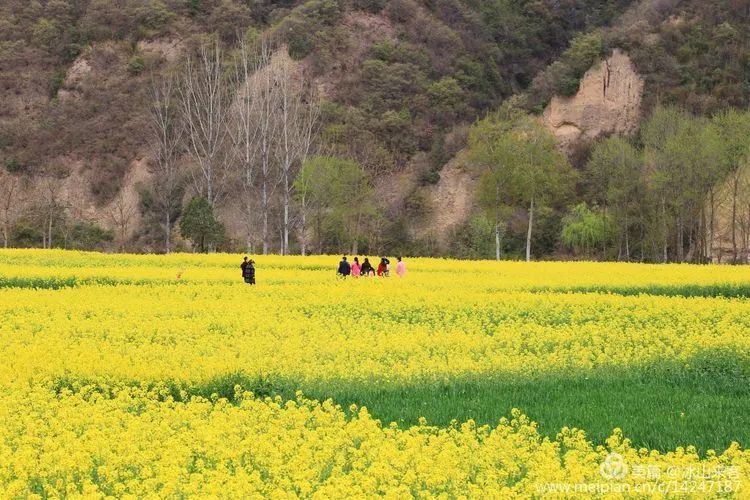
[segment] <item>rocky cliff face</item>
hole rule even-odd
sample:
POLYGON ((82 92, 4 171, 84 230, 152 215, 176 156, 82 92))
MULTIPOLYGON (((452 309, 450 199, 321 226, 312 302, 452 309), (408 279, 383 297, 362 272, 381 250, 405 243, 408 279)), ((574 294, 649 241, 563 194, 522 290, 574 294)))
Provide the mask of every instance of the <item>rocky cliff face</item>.
POLYGON ((467 221, 475 206, 475 198, 478 181, 478 173, 470 166, 466 151, 462 151, 444 166, 440 173, 440 179, 438 183, 425 189, 430 210, 427 219, 417 232, 418 236, 422 238, 434 238, 439 244, 446 245, 451 232, 467 221))
POLYGON ((590 69, 582 79, 578 93, 571 97, 554 97, 543 114, 544 122, 557 138, 563 148, 568 151, 580 141, 591 141, 603 135, 616 134, 631 134, 637 129, 640 118, 644 81, 638 74, 628 55, 616 49, 611 56, 600 64, 590 69))
POLYGON ((746 200, 750 199, 750 164, 737 171, 736 176, 731 175, 713 191, 713 200, 707 195, 705 208, 708 220, 705 237, 708 243, 707 253, 704 257, 710 262, 719 263, 739 263, 746 264, 750 263, 750 203, 746 200))

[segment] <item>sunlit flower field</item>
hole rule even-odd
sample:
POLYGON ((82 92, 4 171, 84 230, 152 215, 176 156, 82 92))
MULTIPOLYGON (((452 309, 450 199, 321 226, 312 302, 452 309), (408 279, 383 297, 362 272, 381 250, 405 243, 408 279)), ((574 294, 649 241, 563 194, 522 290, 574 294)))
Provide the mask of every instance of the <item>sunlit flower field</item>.
POLYGON ((591 496, 748 497, 750 491, 750 396, 750 267, 589 263, 524 263, 407 259, 407 277, 340 279, 334 273, 340 256, 304 257, 256 256, 257 286, 244 285, 240 273, 241 255, 107 255, 62 251, 0 250, 0 498, 55 497, 230 497, 316 498, 385 497, 502 498, 591 496))

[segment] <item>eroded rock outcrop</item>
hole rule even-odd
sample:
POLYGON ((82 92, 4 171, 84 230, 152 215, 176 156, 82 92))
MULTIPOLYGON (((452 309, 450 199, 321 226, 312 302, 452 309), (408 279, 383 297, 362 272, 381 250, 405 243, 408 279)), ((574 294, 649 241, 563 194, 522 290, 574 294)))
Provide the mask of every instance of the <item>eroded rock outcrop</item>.
POLYGON ((184 51, 184 44, 181 39, 173 38, 157 38, 150 40, 142 40, 138 42, 137 47, 139 52, 145 53, 156 54, 170 64, 177 61, 184 51))
POLYGON ((478 172, 470 167, 467 151, 463 150, 447 163, 440 172, 440 179, 436 184, 424 187, 422 191, 427 205, 427 217, 413 229, 414 236, 423 239, 430 239, 443 246, 448 246, 451 232, 467 221, 476 205, 476 194, 478 179, 478 172))
POLYGON ((710 262, 717 263, 739 263, 746 264, 750 263, 750 205, 748 201, 750 197, 750 165, 742 166, 735 176, 731 175, 723 182, 717 185, 713 192, 713 196, 707 196, 705 201, 706 225, 706 236, 707 245, 705 258, 710 262))
POLYGON ((588 71, 582 78, 578 93, 571 97, 554 97, 543 114, 544 122, 557 138, 563 148, 569 151, 579 141, 593 140, 600 136, 610 134, 631 134, 637 129, 640 118, 644 81, 638 74, 628 55, 616 49, 610 57, 588 71))
POLYGON ((85 55, 80 55, 69 68, 64 78, 63 85, 59 90, 57 95, 59 99, 63 100, 80 96, 80 92, 79 88, 81 84, 88 76, 92 71, 92 65, 85 55))

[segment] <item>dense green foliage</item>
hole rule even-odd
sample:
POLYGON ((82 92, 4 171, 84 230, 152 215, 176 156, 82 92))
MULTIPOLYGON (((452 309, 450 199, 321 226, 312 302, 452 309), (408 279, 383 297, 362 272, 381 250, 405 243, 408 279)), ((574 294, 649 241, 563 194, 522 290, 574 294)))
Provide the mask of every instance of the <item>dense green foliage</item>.
POLYGON ((646 80, 645 105, 647 111, 659 104, 681 105, 698 114, 709 114, 730 107, 746 108, 750 103, 750 81, 746 78, 750 65, 748 46, 744 41, 750 34, 750 9, 745 1, 714 2, 665 0, 661 2, 635 2, 627 13, 606 29, 577 34, 561 57, 535 77, 528 94, 527 107, 538 112, 554 94, 569 95, 577 90, 579 80, 585 71, 602 56, 614 48, 624 49, 633 60, 639 73, 646 80))
MULTIPOLYGON (((750 114, 732 110, 716 114, 710 119, 695 116, 680 108, 659 106, 643 125, 638 143, 633 145, 622 139, 613 138, 602 141, 595 146, 585 169, 585 182, 589 200, 601 204, 614 219, 619 233, 613 247, 600 246, 601 256, 608 258, 688 261, 703 262, 715 254, 719 207, 737 205, 746 195, 746 188, 739 180, 750 156, 750 114), (732 188, 729 193, 722 187, 730 180, 732 188)), ((732 262, 746 262, 748 247, 743 228, 747 223, 744 217, 733 212, 730 230, 733 243, 732 262)))
POLYGON ((575 206, 567 216, 563 218, 562 240, 565 245, 572 248, 587 257, 591 256, 591 250, 607 242, 611 237, 611 221, 607 214, 597 207, 590 208, 584 203, 575 206))
MULTIPOLYGON (((676 106, 704 118, 732 107, 745 110, 750 102, 750 52, 745 41, 750 35, 750 8, 739 2, 595 0, 306 0, 43 0, 32 2, 11 0, 0 5, 0 97, 7 105, 0 117, 0 165, 24 185, 47 183, 77 175, 98 211, 108 209, 148 148, 149 83, 180 67, 182 56, 208 35, 215 34, 226 48, 228 74, 239 36, 256 39, 262 33, 285 45, 291 58, 303 61, 307 74, 325 93, 319 130, 324 154, 354 160, 365 170, 375 194, 374 222, 361 230, 368 238, 326 231, 326 246, 395 247, 411 253, 487 257, 495 236, 486 242, 485 214, 472 214, 446 246, 414 235, 413 229, 429 217, 430 205, 423 188, 439 183, 443 166, 465 147, 468 125, 497 109, 509 98, 529 112, 539 113, 553 95, 575 94, 583 74, 616 47, 627 52, 646 81, 644 118, 659 104, 676 106), (397 207, 382 201, 383 178, 406 169, 418 170, 415 190, 397 207)), ((701 175, 699 166, 719 152, 696 144, 710 143, 721 124, 716 120, 712 130, 702 126, 676 134, 693 149, 641 147, 646 135, 626 147, 614 141, 591 151, 584 144, 571 161, 585 172, 570 205, 594 203, 611 216, 615 236, 601 245, 596 257, 695 260, 711 242, 694 243, 702 226, 683 221, 700 218, 701 195, 707 197, 730 175, 741 192, 736 160, 701 175), (658 173, 651 176, 629 174, 673 153, 672 162, 659 161, 658 173), (683 201, 658 215, 659 198, 675 199, 677 192, 683 201), (616 182, 602 181, 610 174, 619 176, 616 182)), ((48 236, 63 218, 68 226, 106 223, 78 213, 53 192, 49 200, 30 196, 22 218, 16 214, 5 232, 13 246, 69 244, 66 237, 48 236)), ((532 238, 536 256, 560 255, 562 220, 569 208, 562 203, 541 212, 532 238)), ((160 248, 158 208, 149 186, 141 186, 140 217, 128 243, 132 249, 160 248)), ((502 215, 510 222, 500 244, 505 255, 521 256, 526 245, 522 214, 510 210, 502 215)), ((734 233, 733 254, 742 255, 743 235, 734 233)), ((81 243, 94 248, 116 238, 96 238, 98 243, 81 243)))
POLYGON ((303 238, 307 238, 308 229, 313 236, 314 248, 319 254, 328 249, 341 247, 352 249, 352 253, 356 253, 360 243, 364 243, 366 248, 373 248, 376 243, 372 238, 369 230, 377 223, 378 217, 373 187, 366 173, 359 164, 353 161, 330 157, 316 156, 305 162, 295 182, 295 187, 303 218, 303 238))
MULTIPOLYGON (((724 252, 733 263, 747 262, 750 251, 750 221, 745 209, 748 197, 747 169, 750 161, 750 113, 731 109, 707 118, 694 115, 680 107, 657 107, 643 125, 639 136, 630 140, 618 137, 603 138, 595 144, 578 177, 577 203, 569 203, 568 214, 560 201, 570 201, 570 181, 574 178, 558 155, 551 137, 520 111, 506 106, 475 125, 470 133, 469 148, 472 159, 483 168, 478 199, 496 225, 496 245, 504 249, 509 244, 500 242, 500 235, 518 244, 523 238, 509 223, 530 210, 531 200, 538 200, 538 208, 549 207, 543 217, 562 239, 547 247, 547 253, 561 243, 579 256, 619 260, 705 262, 724 252), (728 238, 732 248, 722 248, 728 238)), ((484 245, 492 237, 484 232, 484 245)), ((469 252, 459 250, 457 254, 469 256, 469 252)), ((527 249, 530 237, 527 231, 527 249)))
MULTIPOLYGON (((366 167, 380 171, 395 168, 416 151, 434 151, 442 146, 443 134, 458 123, 472 120, 500 104, 502 100, 526 88, 537 73, 567 47, 570 39, 578 32, 607 24, 631 2, 625 0, 600 2, 577 0, 567 2, 442 0, 435 1, 395 0, 387 2, 356 3, 359 7, 385 16, 394 33, 376 34, 384 37, 365 49, 365 58, 337 88, 334 104, 326 112, 326 135, 342 152, 353 153, 366 167)), ((305 47, 309 47, 321 68, 328 68, 336 54, 331 45, 350 50, 359 43, 345 35, 328 17, 324 17, 307 5, 332 4, 308 2, 303 10, 308 23, 305 47), (320 23, 329 26, 321 36, 320 23)), ((577 44, 574 50, 587 51, 584 42, 577 44)), ((579 60, 580 73, 590 66, 579 60)))
POLYGON ((750 33, 750 6, 742 1, 706 2, 699 0, 664 2, 664 8, 653 7, 611 30, 609 37, 612 45, 622 47, 631 55, 639 71, 646 79, 646 103, 649 108, 657 103, 683 105, 695 113, 706 114, 732 106, 745 109, 750 103, 750 82, 747 78, 750 62, 747 40, 750 33))
POLYGON ((356 152, 365 144, 368 148, 356 157, 364 166, 379 169, 395 167, 417 150, 430 150, 442 135, 440 131, 451 127, 457 121, 470 120, 527 85, 536 74, 567 46, 568 41, 577 31, 608 24, 629 2, 624 0, 597 1, 577 0, 563 3, 497 0, 489 3, 464 0, 420 1, 408 0, 347 2, 343 0, 269 1, 198 0, 187 2, 172 0, 118 0, 54 0, 39 2, 8 1, 0 10, 0 79, 8 87, 32 91, 43 85, 52 101, 34 106, 32 116, 0 121, 3 156, 35 170, 73 146, 81 156, 96 156, 102 182, 91 187, 106 201, 122 179, 131 155, 142 141, 142 116, 133 112, 145 98, 148 74, 165 70, 163 62, 139 51, 137 42, 162 37, 189 37, 215 32, 229 44, 247 28, 272 30, 285 42, 294 58, 310 57, 316 77, 334 77, 334 103, 326 114, 327 130, 339 147, 356 152), (54 99, 60 90, 72 90, 64 77, 77 56, 85 52, 95 69, 106 66, 112 77, 103 86, 79 88, 89 106, 77 106, 72 101, 54 99), (367 46, 351 32, 346 20, 366 13, 379 15, 391 29, 372 35, 383 38, 367 46), (350 53, 363 53, 363 60, 348 69, 346 75, 331 74, 331 68, 350 53), (35 61, 31 81, 23 82, 17 71, 23 61, 35 61))
POLYGON ((570 190, 573 174, 566 158, 559 150, 554 138, 537 120, 509 107, 505 107, 497 113, 490 115, 475 125, 469 137, 469 149, 472 160, 482 167, 483 171, 480 187, 480 202, 495 221, 496 243, 496 258, 500 260, 500 236, 507 224, 502 215, 504 207, 522 207, 528 211, 525 249, 526 259, 530 261, 534 215, 565 197, 570 190))
POLYGON ((188 204, 180 221, 180 232, 182 236, 192 241, 196 248, 203 252, 214 249, 223 242, 225 235, 225 231, 224 227, 215 217, 212 208, 206 198, 202 197, 194 197, 188 204))

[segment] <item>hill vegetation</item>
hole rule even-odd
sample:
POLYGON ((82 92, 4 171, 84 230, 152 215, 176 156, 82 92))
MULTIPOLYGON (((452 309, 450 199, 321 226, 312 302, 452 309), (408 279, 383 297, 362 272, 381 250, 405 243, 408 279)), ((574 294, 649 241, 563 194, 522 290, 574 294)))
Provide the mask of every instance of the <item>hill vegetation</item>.
MULTIPOLYGON (((644 121, 658 105, 704 120, 730 108, 747 109, 750 97, 750 54, 744 41, 750 33, 750 9, 744 2, 729 1, 717 6, 694 0, 610 1, 340 0, 279 1, 197 0, 56 0, 25 2, 11 0, 0 7, 0 113, 0 220, 7 245, 164 251, 166 228, 179 248, 189 244, 178 237, 180 210, 202 189, 188 179, 197 162, 188 145, 181 145, 176 159, 181 175, 165 228, 163 191, 157 181, 150 122, 154 86, 168 78, 182 79, 186 59, 213 38, 221 46, 222 79, 233 82, 242 46, 268 40, 291 58, 294 77, 315 91, 318 113, 314 149, 319 167, 322 157, 358 169, 366 209, 351 221, 335 199, 307 214, 292 176, 302 170, 303 157, 290 163, 285 188, 272 190, 258 221, 243 200, 242 175, 233 170, 226 201, 211 205, 225 230, 219 248, 296 252, 303 247, 317 251, 360 250, 484 257, 495 256, 496 223, 488 221, 479 195, 474 212, 439 245, 414 228, 426 223, 428 187, 439 182, 442 168, 468 145, 470 124, 508 103, 528 113, 540 113, 553 95, 574 95, 585 72, 616 48, 628 53, 645 82, 644 121), (309 214, 318 227, 303 225, 309 214), (268 226, 261 237, 262 218, 268 226)), ((645 236, 641 226, 657 227, 662 219, 647 211, 632 236, 615 219, 593 245, 589 235, 574 245, 570 230, 563 239, 565 216, 582 203, 595 212, 603 208, 602 193, 590 182, 587 166, 612 144, 584 144, 571 159, 573 171, 568 190, 539 212, 531 242, 527 242, 527 205, 509 197, 504 204, 503 255, 520 257, 529 246, 536 257, 557 255, 663 260, 651 241, 663 250, 663 237, 645 236), (641 235, 632 252, 613 248, 630 246, 636 232, 641 235)), ((671 214, 667 258, 701 260, 711 255, 695 247, 709 226, 700 222, 678 230, 677 209, 671 214)), ((700 220, 702 203, 738 169, 726 169, 691 200, 691 221, 700 220)), ((632 140, 646 179, 652 162, 643 132, 632 140)), ((633 211, 646 206, 633 200, 633 211)))

